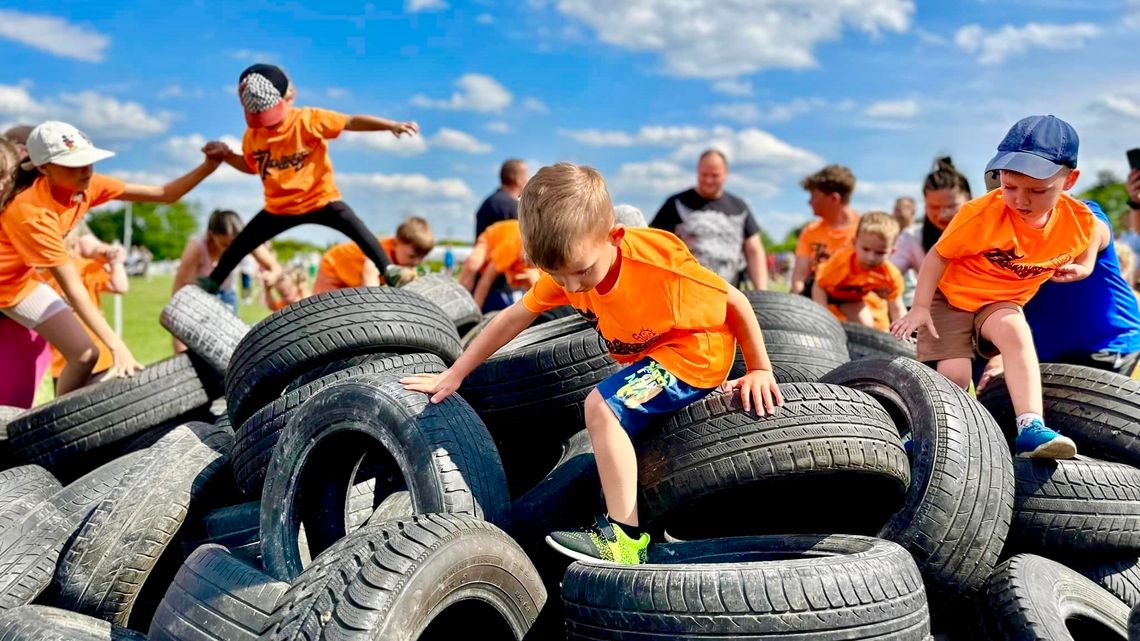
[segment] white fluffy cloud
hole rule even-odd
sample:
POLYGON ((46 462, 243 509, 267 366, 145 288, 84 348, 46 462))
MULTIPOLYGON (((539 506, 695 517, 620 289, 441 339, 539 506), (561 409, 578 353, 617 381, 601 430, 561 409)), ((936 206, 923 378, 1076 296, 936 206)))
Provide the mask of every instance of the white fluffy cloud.
POLYGON ((910 98, 905 100, 881 101, 875 102, 869 105, 864 111, 864 115, 873 118, 877 118, 902 120, 911 119, 918 115, 919 107, 918 102, 910 98))
POLYGON ((753 86, 751 81, 732 78, 728 78, 713 83, 712 88, 715 91, 729 96, 740 97, 744 97, 751 96, 753 92, 753 86))
POLYGON ((88 62, 100 62, 104 60, 106 51, 111 41, 109 37, 55 16, 29 13, 12 10, 0 10, 0 38, 11 40, 56 56, 88 62))
POLYGON ((512 130, 509 124, 504 121, 493 121, 485 124, 485 129, 494 133, 503 134, 510 133, 512 130))
POLYGON ((614 2, 610 0, 559 0, 555 5, 558 10, 594 29, 602 42, 632 50, 655 52, 662 56, 666 72, 677 76, 721 79, 735 77, 770 68, 802 69, 815 66, 814 48, 820 43, 838 40, 848 28, 874 36, 887 32, 906 32, 915 9, 913 0, 726 0, 701 3, 688 0, 643 0, 639 2, 614 2))
POLYGON ((448 99, 432 99, 420 94, 414 95, 411 101, 414 106, 453 110, 474 111, 484 113, 498 113, 513 103, 513 96, 505 87, 492 77, 480 74, 465 74, 454 83, 457 89, 448 99))
POLYGON ((750 124, 760 122, 785 122, 819 109, 828 108, 838 111, 849 111, 855 106, 851 100, 831 103, 821 98, 813 97, 811 98, 797 98, 785 103, 774 103, 761 106, 753 103, 723 103, 714 105, 709 108, 709 114, 714 117, 729 120, 743 124, 750 124))
POLYGON ((448 3, 443 0, 405 0, 405 11, 413 13, 432 11, 438 11, 448 8, 448 3))
POLYGON ((1122 116, 1126 118, 1140 120, 1140 100, 1126 96, 1109 94, 1101 97, 1092 106, 1098 110, 1116 116, 1122 116))
POLYGON ((961 50, 977 55, 977 61, 984 65, 998 64, 1011 57, 1026 54, 1030 49, 1063 50, 1078 50, 1084 48, 1090 40, 1101 34, 1101 28, 1091 23, 1077 23, 1064 25, 1054 24, 1028 23, 1023 26, 1007 25, 997 30, 989 31, 976 24, 964 26, 955 33, 954 41, 961 50))
POLYGON ((403 136, 397 138, 386 132, 344 132, 341 137, 349 146, 359 149, 368 149, 401 156, 413 156, 425 153, 432 149, 444 149, 477 154, 486 153, 492 150, 491 145, 483 142, 468 133, 444 127, 432 136, 419 135, 415 136, 403 136))
POLYGON ((94 139, 98 145, 101 141, 119 141, 143 138, 163 133, 167 130, 173 117, 169 112, 152 113, 136 102, 122 101, 115 97, 88 90, 72 93, 64 93, 48 98, 38 98, 33 96, 26 85, 0 85, 0 122, 34 124, 47 120, 60 120, 75 125, 94 139))
POLYGON ((493 149, 491 145, 480 141, 473 136, 464 132, 448 128, 441 128, 437 134, 431 138, 431 146, 436 148, 453 150, 476 154, 488 153, 493 149))
POLYGON ((546 104, 537 98, 529 97, 524 100, 522 104, 523 108, 529 111, 540 114, 549 114, 549 109, 546 104))
POLYGON ((762 112, 756 104, 740 102, 742 103, 725 103, 713 105, 708 109, 709 115, 715 118, 727 120, 743 124, 748 124, 756 122, 760 120, 762 116, 762 112))
POLYGON ((475 195, 463 179, 455 178, 434 179, 421 174, 347 173, 336 176, 338 185, 372 191, 378 195, 389 195, 412 196, 429 200, 471 200, 475 195))

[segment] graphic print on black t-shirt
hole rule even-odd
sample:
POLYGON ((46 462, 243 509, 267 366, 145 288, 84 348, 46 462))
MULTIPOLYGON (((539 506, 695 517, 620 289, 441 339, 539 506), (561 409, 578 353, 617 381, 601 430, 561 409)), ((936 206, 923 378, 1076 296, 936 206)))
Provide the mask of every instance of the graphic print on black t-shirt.
POLYGON ((694 188, 669 198, 651 223, 652 227, 672 232, 682 240, 701 264, 719 275, 732 285, 738 284, 746 262, 743 250, 743 241, 760 231, 744 200, 725 192, 720 198, 713 200, 703 197, 694 188))

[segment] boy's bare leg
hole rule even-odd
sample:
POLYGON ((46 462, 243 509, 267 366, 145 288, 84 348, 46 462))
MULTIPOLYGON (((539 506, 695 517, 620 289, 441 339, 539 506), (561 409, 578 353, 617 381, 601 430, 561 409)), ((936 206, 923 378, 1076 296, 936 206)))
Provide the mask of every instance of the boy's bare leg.
POLYGON ((59 350, 66 360, 65 366, 61 372, 56 387, 57 397, 86 385, 93 369, 97 363, 99 356, 98 348, 84 329, 82 322, 70 309, 56 314, 47 320, 36 326, 35 331, 59 350))
POLYGON ((972 381, 972 361, 968 358, 952 358, 938 361, 937 366, 937 371, 962 389, 967 391, 972 381))
POLYGON ((1006 383, 1015 412, 1018 416, 1029 413, 1043 415, 1042 388, 1039 363, 1033 343, 1031 331, 1023 315, 1011 309, 1002 309, 993 313, 981 326, 982 337, 993 343, 1001 354, 1004 366, 1006 383))
POLYGON ((636 500, 637 486, 637 461, 631 440, 598 390, 594 389, 587 397, 584 408, 586 426, 593 448, 609 517, 618 523, 639 526, 636 500))

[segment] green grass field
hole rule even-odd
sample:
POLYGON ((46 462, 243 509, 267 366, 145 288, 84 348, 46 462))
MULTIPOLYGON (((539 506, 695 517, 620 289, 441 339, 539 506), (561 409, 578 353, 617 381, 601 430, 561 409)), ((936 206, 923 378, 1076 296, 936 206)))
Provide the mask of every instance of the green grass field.
MULTIPOLYGON (((159 324, 159 317, 163 306, 170 300, 173 275, 156 275, 148 278, 131 278, 129 292, 123 296, 123 338, 139 362, 149 364, 173 355, 172 336, 159 324)), ((239 306, 239 316, 251 325, 269 315, 269 311, 258 298, 253 304, 239 306)), ((51 378, 45 376, 36 396, 36 405, 53 399, 51 378)), ((114 295, 104 295, 102 304, 104 313, 109 323, 114 327, 114 295)))

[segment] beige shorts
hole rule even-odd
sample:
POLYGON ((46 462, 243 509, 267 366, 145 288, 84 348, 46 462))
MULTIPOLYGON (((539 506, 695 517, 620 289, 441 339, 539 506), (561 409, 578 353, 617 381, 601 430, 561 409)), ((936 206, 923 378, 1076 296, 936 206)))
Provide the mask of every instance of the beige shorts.
POLYGON ((931 319, 941 338, 935 339, 924 326, 918 329, 917 360, 922 362, 939 361, 957 358, 973 359, 976 354, 986 358, 991 358, 999 353, 994 345, 982 337, 981 328, 985 321, 994 313, 1003 309, 1010 309, 1022 314, 1022 308, 1015 303, 1002 301, 989 304, 974 312, 970 312, 951 306, 941 291, 936 290, 931 306, 931 319))
POLYGON ((33 291, 25 298, 15 305, 7 308, 0 308, 1 313, 29 329, 34 329, 57 314, 71 308, 48 284, 39 283, 33 291))

